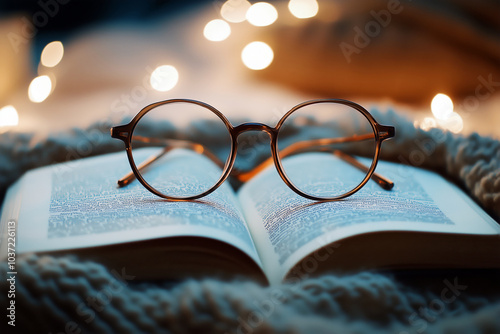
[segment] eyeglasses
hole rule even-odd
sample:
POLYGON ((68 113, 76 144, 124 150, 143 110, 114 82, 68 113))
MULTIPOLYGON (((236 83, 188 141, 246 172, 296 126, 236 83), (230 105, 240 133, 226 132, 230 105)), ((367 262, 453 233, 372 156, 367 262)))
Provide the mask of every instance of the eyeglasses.
MULTIPOLYGON (((186 99, 172 99, 151 104, 142 109, 128 124, 111 128, 111 136, 124 142, 132 171, 117 182, 121 188, 136 179, 153 194, 169 200, 193 200, 208 195, 216 189, 231 175, 244 183, 273 162, 281 178, 295 193, 312 200, 330 201, 345 198, 360 190, 371 178, 386 191, 392 189, 394 182, 374 172, 378 161, 382 141, 394 137, 396 128, 378 124, 368 111, 354 102, 338 99, 323 99, 307 101, 297 105, 287 112, 274 127, 259 123, 245 123, 234 127, 221 112, 204 102, 186 99), (233 167, 238 149, 238 136, 248 131, 262 131, 269 135, 272 156, 250 171, 243 171, 233 167)), ((248 147, 246 153, 253 148, 248 147)))

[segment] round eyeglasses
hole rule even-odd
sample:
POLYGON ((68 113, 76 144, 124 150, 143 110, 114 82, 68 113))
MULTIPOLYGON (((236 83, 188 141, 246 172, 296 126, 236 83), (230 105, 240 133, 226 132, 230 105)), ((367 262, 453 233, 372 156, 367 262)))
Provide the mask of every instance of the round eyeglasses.
POLYGON ((142 109, 128 124, 111 128, 111 136, 124 142, 132 171, 118 181, 118 186, 125 186, 136 179, 152 193, 169 200, 193 200, 206 196, 215 190, 231 175, 242 181, 247 181, 273 162, 282 180, 296 193, 311 200, 331 201, 347 197, 358 191, 371 179, 387 191, 393 188, 393 182, 375 172, 382 141, 395 136, 395 127, 378 124, 370 113, 361 106, 351 101, 339 99, 322 99, 306 101, 295 106, 284 115, 274 127, 259 123, 245 123, 234 127, 220 111, 206 103, 187 99, 172 99, 151 104, 142 109), (272 156, 250 171, 243 171, 233 168, 238 149, 238 135, 248 131, 263 131, 269 135, 272 156))

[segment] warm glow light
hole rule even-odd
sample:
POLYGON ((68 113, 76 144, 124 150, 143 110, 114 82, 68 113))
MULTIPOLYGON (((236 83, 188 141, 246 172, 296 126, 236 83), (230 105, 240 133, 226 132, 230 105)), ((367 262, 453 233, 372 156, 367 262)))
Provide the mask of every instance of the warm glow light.
POLYGON ((437 119, 442 120, 446 120, 453 112, 453 103, 450 97, 444 94, 437 94, 433 99, 431 103, 431 109, 433 114, 437 119))
POLYGON ((11 104, 0 109, 0 127, 13 126, 17 126, 19 121, 19 119, 17 111, 11 104))
POLYGON ((246 14, 246 19, 247 17, 248 22, 255 26, 267 26, 275 22, 278 17, 278 13, 274 6, 268 3, 264 2, 259 2, 252 5, 248 10, 246 14))
POLYGON ((452 112, 446 119, 447 120, 441 120, 439 121, 439 125, 445 128, 454 133, 460 133, 463 129, 463 120, 461 116, 457 113, 456 112, 452 112))
POLYGON ((243 22, 246 18, 246 14, 248 10, 251 6, 250 2, 243 0, 228 0, 222 5, 220 13, 222 17, 226 20, 230 22, 235 23, 243 22))
POLYGON ((32 102, 39 103, 43 101, 50 95, 52 88, 52 84, 51 80, 48 76, 44 75, 34 78, 29 86, 28 90, 28 94, 29 98, 32 102))
POLYGON ((419 126, 422 130, 427 131, 431 129, 431 128, 435 128, 437 125, 437 124, 436 120, 432 117, 425 117, 419 125, 419 126))
POLYGON ((269 66, 274 58, 274 54, 270 46, 263 42, 256 41, 249 44, 243 49, 241 56, 243 63, 249 68, 255 70, 260 70, 265 68, 269 66))
POLYGON ((42 52, 41 57, 41 64, 47 67, 53 67, 57 65, 61 60, 63 58, 64 52, 63 44, 59 41, 55 41, 46 45, 42 52))
POLYGON ((204 29, 204 35, 208 40, 213 41, 222 41, 226 39, 231 33, 231 29, 229 25, 226 21, 220 19, 216 19, 207 23, 204 29))
POLYGON ((178 72, 174 66, 168 65, 163 65, 156 68, 151 74, 150 83, 153 88, 158 91, 164 92, 170 90, 176 86, 179 77, 178 72))
POLYGON ((314 17, 318 13, 319 7, 317 0, 290 0, 288 6, 291 13, 296 17, 302 19, 314 17))

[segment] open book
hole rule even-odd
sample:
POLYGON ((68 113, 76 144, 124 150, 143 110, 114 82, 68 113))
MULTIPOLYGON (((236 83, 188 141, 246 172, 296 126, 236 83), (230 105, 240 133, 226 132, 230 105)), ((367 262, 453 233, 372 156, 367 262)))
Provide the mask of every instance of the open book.
MULTIPOLYGON (((192 275, 249 276, 274 284, 287 279, 300 279, 329 270, 375 268, 449 268, 498 267, 500 263, 500 226, 458 188, 434 173, 412 167, 380 161, 376 171, 393 179, 396 184, 391 191, 382 190, 373 180, 357 193, 343 200, 331 202, 316 202, 300 197, 285 185, 272 165, 262 171, 235 193, 227 182, 208 196, 196 201, 173 202, 164 200, 150 193, 138 181, 119 189, 115 182, 130 170, 126 155, 121 152, 40 168, 29 172, 10 188, 5 199, 1 219, 1 253, 5 259, 8 246, 8 224, 16 224, 16 253, 72 253, 101 262, 113 269, 127 268, 127 273, 144 278, 179 278, 192 275)), ((186 158, 193 159, 192 172, 207 173, 218 167, 205 157, 192 152, 179 150, 186 158)), ((299 170, 306 159, 321 159, 321 153, 306 153, 287 158, 290 165, 299 170)))

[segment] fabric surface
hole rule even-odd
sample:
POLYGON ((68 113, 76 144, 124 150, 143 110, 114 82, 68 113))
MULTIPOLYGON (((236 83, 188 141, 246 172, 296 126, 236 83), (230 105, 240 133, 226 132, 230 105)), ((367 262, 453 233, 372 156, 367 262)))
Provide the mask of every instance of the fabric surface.
MULTIPOLYGON (((84 261, 72 256, 55 257, 31 255, 17 258, 16 299, 16 329, 20 332, 84 333, 107 332, 133 333, 148 332, 262 333, 272 332, 305 333, 500 333, 500 292, 495 283, 500 277, 498 271, 453 271, 398 274, 365 272, 346 274, 326 273, 317 278, 306 278, 297 283, 266 287, 244 279, 227 282, 207 278, 180 282, 144 282, 136 280, 125 268, 106 268, 99 263, 84 261)), ((498 220, 500 212, 500 141, 475 135, 460 137, 435 129, 429 132, 418 130, 409 122, 392 112, 382 114, 373 109, 373 114, 379 123, 396 125, 396 138, 383 144, 382 158, 435 170, 458 184, 498 220)), ((85 130, 76 129, 38 140, 31 135, 6 133, 0 137, 0 189, 1 193, 25 171, 34 167, 123 149, 123 144, 109 137, 109 124, 99 123, 85 130)), ((1 305, 5 311, 9 286, 6 262, 0 265, 1 305)), ((250 166, 262 158, 265 152, 257 149, 257 155, 240 160, 240 166, 250 166)), ((7 326, 5 316, 0 325, 10 332, 14 328, 7 326)))

